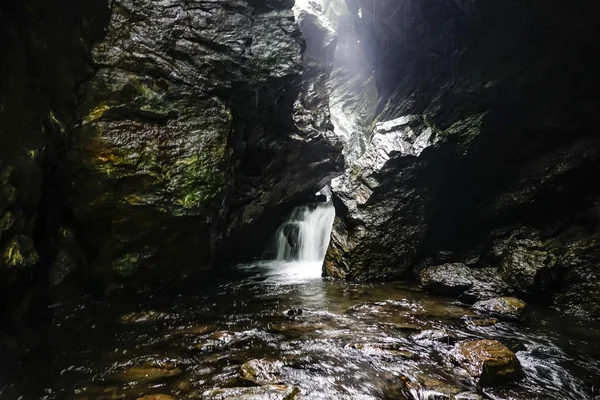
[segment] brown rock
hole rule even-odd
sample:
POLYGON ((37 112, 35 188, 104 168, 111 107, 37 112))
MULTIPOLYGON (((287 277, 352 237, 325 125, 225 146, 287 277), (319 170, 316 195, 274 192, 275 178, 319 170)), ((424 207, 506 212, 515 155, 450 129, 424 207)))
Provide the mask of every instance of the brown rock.
POLYGON ((480 385, 485 386, 494 386, 516 381, 523 377, 523 372, 519 361, 513 352, 507 347, 500 342, 495 340, 471 340, 459 342, 450 354, 451 359, 457 364, 466 369, 469 374, 475 378, 480 385))
POLYGON ((487 312, 500 317, 511 319, 519 319, 522 315, 526 308, 527 304, 518 298, 512 297, 500 297, 478 302, 473 305, 473 309, 480 311, 487 312))
POLYGON ((175 400, 175 398, 169 395, 161 394, 151 394, 153 395, 149 395, 142 397, 137 398, 136 400, 175 400))

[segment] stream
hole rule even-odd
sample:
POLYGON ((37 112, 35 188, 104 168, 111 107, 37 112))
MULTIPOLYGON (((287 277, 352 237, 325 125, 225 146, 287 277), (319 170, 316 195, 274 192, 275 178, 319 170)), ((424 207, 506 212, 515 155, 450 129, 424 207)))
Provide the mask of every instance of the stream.
MULTIPOLYGON (((419 288, 403 283, 351 284, 320 279, 320 263, 284 262, 263 262, 235 268, 193 284, 167 288, 161 291, 114 291, 103 299, 56 304, 49 309, 47 323, 40 327, 44 342, 25 355, 12 377, 0 391, 1 399, 136 399, 149 394, 164 394, 179 399, 292 399, 439 399, 452 398, 475 399, 473 392, 490 399, 594 399, 598 394, 600 348, 598 326, 556 315, 546 310, 532 308, 525 324, 501 322, 487 327, 472 323, 479 318, 467 307, 453 300, 424 294, 419 288), (414 340, 410 337, 421 329, 442 328, 456 340, 467 338, 495 338, 515 350, 527 376, 519 383, 492 389, 479 390, 464 371, 447 361, 452 343, 414 340), (276 369, 274 383, 257 385, 240 377, 241 365, 252 359, 263 359, 276 369)), ((161 400, 170 397, 146 397, 161 400)))
POLYGON ((576 400, 600 398, 600 325, 555 314, 552 310, 530 307, 523 321, 503 322, 478 314, 456 300, 426 294, 413 283, 351 283, 321 279, 321 268, 334 216, 330 201, 297 208, 275 236, 272 252, 277 260, 217 269, 200 279, 152 290, 117 288, 102 295, 55 304, 44 310, 32 335, 41 339, 6 369, 0 376, 0 398, 12 400, 43 399, 96 400, 249 399, 434 399, 565 399, 576 400), (474 338, 497 339, 516 353, 526 376, 517 383, 492 388, 480 388, 462 368, 450 362, 449 354, 455 342, 474 338))

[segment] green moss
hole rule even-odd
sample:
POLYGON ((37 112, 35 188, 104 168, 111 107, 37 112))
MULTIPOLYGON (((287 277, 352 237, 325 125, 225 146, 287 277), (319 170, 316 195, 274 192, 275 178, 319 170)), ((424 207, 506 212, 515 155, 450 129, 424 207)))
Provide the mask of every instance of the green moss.
POLYGON ((139 261, 139 255, 127 254, 126 255, 118 259, 113 262, 113 271, 121 276, 129 276, 135 273, 137 269, 139 261))
POLYGON ((21 237, 15 238, 8 243, 3 252, 2 259, 5 265, 9 267, 25 267, 32 266, 39 261, 39 256, 33 245, 32 241, 28 238, 23 236, 21 237))
POLYGON ((66 130, 64 124, 58 120, 53 111, 50 111, 49 116, 50 120, 56 125, 58 126, 61 133, 65 133, 66 130))
POLYGON ((221 193, 225 186, 225 174, 222 168, 223 162, 226 158, 227 146, 224 140, 221 142, 217 139, 204 148, 202 154, 196 154, 190 157, 178 160, 176 165, 181 168, 183 176, 175 182, 181 194, 178 204, 185 208, 201 207, 208 206, 211 201, 221 193))
POLYGON ((105 112, 111 109, 112 107, 107 104, 103 102, 94 108, 90 113, 86 115, 84 119, 84 123, 90 123, 98 120, 103 116, 105 112))

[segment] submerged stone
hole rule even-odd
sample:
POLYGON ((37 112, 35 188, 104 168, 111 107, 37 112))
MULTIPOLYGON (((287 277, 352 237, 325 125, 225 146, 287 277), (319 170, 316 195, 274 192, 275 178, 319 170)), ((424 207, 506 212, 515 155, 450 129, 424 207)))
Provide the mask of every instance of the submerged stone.
POLYGON ((175 336, 201 336, 210 333, 214 332, 217 328, 213 325, 197 325, 173 331, 168 335, 175 336))
POLYGON ((246 381, 259 386, 282 383, 280 374, 283 363, 279 361, 271 361, 264 359, 253 359, 243 364, 240 369, 240 376, 242 380, 246 381))
POLYGON ((208 351, 217 349, 228 345, 235 339, 235 335, 227 331, 218 331, 211 334, 204 340, 198 343, 194 344, 194 349, 202 351, 208 351))
POLYGON ((406 349, 399 343, 373 342, 354 342, 346 345, 345 348, 348 349, 358 350, 367 353, 380 353, 389 355, 393 356, 397 356, 409 360, 416 360, 420 357, 415 353, 406 349))
POLYGON ((409 392, 419 399, 424 398, 424 399, 443 400, 456 400, 455 396, 464 391, 465 389, 455 384, 445 382, 439 379, 423 374, 419 374, 416 378, 412 380, 405 377, 404 381, 409 392))
POLYGON ((128 382, 150 382, 159 381, 178 376, 182 373, 182 369, 172 366, 168 367, 140 366, 134 366, 113 375, 113 378, 128 382))
POLYGON ((173 314, 151 310, 146 310, 144 311, 129 313, 124 315, 119 318, 119 322, 126 325, 146 324, 150 324, 167 320, 176 318, 173 314))
POLYGON ((410 336, 410 339, 416 342, 423 343, 429 343, 436 342, 448 344, 448 345, 453 344, 457 341, 457 337, 451 332, 447 330, 435 329, 431 329, 429 330, 425 330, 414 334, 410 336))
POLYGON ((450 354, 451 360, 463 368, 482 386, 493 386, 500 385, 516 381, 522 378, 524 374, 519 361, 515 355, 510 349, 500 342, 496 340, 469 340, 458 343, 450 354))
POLYGON ((501 297, 478 302, 472 306, 474 310, 486 312, 501 318, 512 319, 517 319, 521 318, 527 306, 526 302, 514 297, 501 297))
POLYGON ((500 321, 499 320, 495 318, 486 318, 470 317, 466 317, 468 318, 464 318, 464 321, 467 326, 478 327, 488 327, 496 324, 500 321))
POLYGON ((299 388, 285 385, 266 385, 268 386, 254 387, 218 388, 206 391, 202 395, 202 399, 207 400, 294 400, 300 392, 299 388))

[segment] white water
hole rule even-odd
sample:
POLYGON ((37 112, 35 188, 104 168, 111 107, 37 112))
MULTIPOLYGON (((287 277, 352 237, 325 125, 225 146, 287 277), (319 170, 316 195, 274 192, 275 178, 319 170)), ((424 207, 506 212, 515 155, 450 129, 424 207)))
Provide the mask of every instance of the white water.
POLYGON ((329 201, 328 203, 306 206, 297 207, 293 212, 288 220, 278 230, 276 236, 276 260, 282 261, 317 262, 322 263, 324 259, 329 243, 330 236, 335 213, 333 205, 329 201))
POLYGON ((321 278, 323 263, 328 246, 333 223, 335 216, 335 211, 330 199, 330 192, 328 187, 320 192, 328 196, 328 202, 297 207, 291 214, 288 219, 276 232, 272 249, 275 260, 251 264, 247 268, 260 268, 266 274, 267 282, 282 283, 297 283, 321 278))

